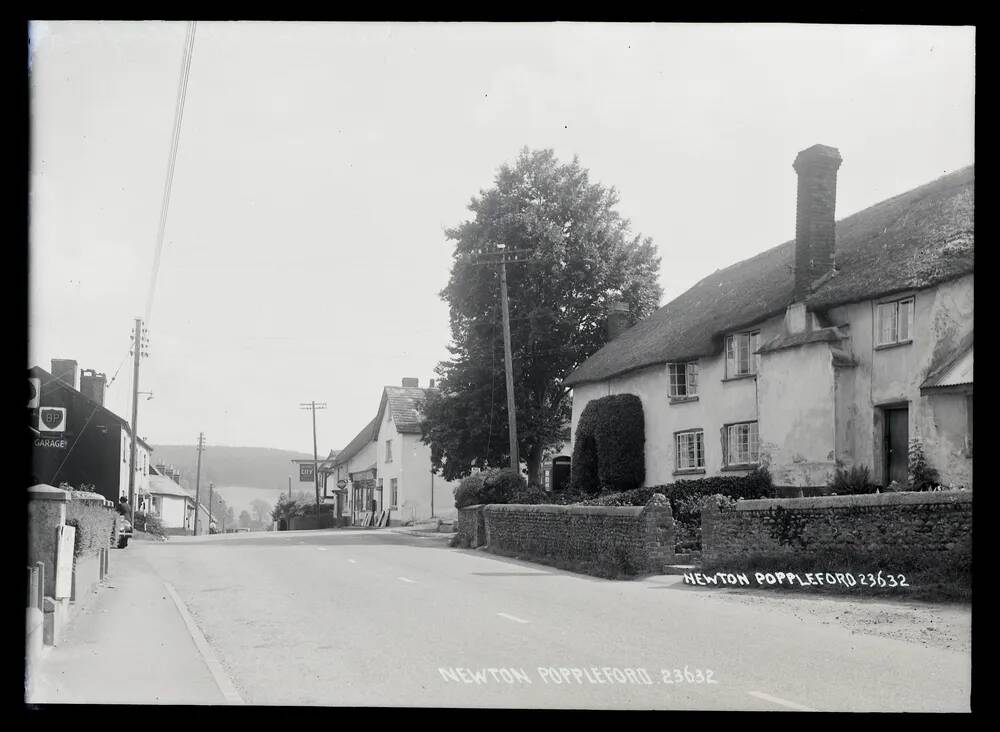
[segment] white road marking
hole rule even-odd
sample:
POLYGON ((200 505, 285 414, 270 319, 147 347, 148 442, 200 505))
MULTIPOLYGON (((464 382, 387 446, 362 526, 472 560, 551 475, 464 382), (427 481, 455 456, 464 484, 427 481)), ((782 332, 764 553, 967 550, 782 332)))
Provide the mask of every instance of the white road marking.
POLYGON ((415 581, 404 577, 397 577, 398 580, 408 583, 416 583, 415 581))
POLYGON ((758 691, 751 691, 747 693, 755 697, 800 711, 805 711, 812 712, 817 710, 813 709, 797 703, 786 700, 758 691))
POLYGON ((520 623, 525 624, 529 623, 529 621, 521 619, 515 616, 501 612, 498 613, 498 615, 512 621, 520 623))
POLYGON ((323 547, 317 547, 315 548, 319 551, 327 551, 327 549, 323 547))
POLYGON ((351 559, 346 560, 350 563, 355 564, 357 560, 351 559))
POLYGON ((244 700, 240 696, 221 664, 198 627, 189 613, 183 601, 169 582, 164 582, 165 587, 172 598, 194 642, 227 703, 234 704, 245 704, 244 700))

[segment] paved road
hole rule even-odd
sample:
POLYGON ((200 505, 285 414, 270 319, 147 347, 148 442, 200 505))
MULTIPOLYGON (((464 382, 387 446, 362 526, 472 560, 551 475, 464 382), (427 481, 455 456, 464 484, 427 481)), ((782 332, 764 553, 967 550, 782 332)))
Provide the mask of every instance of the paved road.
POLYGON ((971 665, 968 654, 866 635, 718 599, 666 576, 622 583, 586 577, 470 550, 449 549, 440 542, 383 531, 340 530, 173 538, 164 544, 137 544, 129 549, 175 589, 242 699, 250 704, 469 707, 500 707, 867 711, 969 711, 971 665))

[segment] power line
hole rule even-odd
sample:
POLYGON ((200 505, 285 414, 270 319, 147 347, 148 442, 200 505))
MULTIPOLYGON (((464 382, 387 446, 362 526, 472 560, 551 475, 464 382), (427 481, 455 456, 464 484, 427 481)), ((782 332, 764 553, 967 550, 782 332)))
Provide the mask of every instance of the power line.
POLYGON ((159 221, 154 259, 145 312, 145 321, 149 323, 161 257, 173 178, 184 108, 196 27, 196 21, 191 21, 186 32, 181 78, 179 83, 172 134, 170 151, 163 195, 161 201, 161 212, 159 221))

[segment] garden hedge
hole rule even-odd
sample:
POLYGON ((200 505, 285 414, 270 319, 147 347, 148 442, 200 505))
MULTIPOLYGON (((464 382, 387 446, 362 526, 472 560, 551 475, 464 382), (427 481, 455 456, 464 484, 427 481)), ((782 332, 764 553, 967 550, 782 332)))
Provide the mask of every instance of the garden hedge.
POLYGON ((118 513, 113 509, 105 507, 103 496, 92 500, 88 497, 94 495, 86 492, 84 497, 74 490, 73 499, 66 503, 66 519, 65 524, 76 528, 74 544, 74 558, 89 553, 95 553, 99 550, 108 547, 115 529, 118 513))
POLYGON ((577 432, 571 468, 571 487, 575 491, 589 496, 605 491, 626 491, 640 487, 645 478, 644 434, 644 417, 641 399, 634 394, 618 394, 592 400, 585 406, 577 423, 577 432))

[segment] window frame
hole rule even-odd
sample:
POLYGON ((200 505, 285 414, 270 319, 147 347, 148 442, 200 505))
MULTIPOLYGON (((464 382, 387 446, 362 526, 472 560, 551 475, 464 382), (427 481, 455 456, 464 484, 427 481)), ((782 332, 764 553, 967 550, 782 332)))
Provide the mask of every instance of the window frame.
POLYGON ((393 463, 392 446, 392 438, 385 440, 385 463, 393 463))
POLYGON ((390 478, 390 503, 389 508, 398 510, 398 478, 390 478))
POLYGON ((739 331, 727 334, 724 341, 725 375, 723 380, 730 380, 756 377, 759 369, 759 357, 755 352, 760 346, 761 329, 757 328, 739 331), (745 339, 747 351, 747 372, 738 371, 740 359, 739 344, 736 339, 745 339), (731 342, 733 346, 733 358, 730 359, 731 342), (736 370, 735 372, 731 371, 731 362, 736 370))
MULTIPOLYGON (((692 428, 678 431, 673 433, 674 443, 674 475, 705 473, 706 457, 705 453, 704 428, 692 428), (680 458, 682 453, 681 446, 681 439, 689 435, 695 435, 695 465, 686 467, 682 467, 680 458), (698 457, 700 457, 700 464, 698 464, 698 457), (700 441, 700 450, 698 449, 700 441)), ((688 450, 686 446, 683 453, 688 455, 688 450)))
POLYGON ((699 365, 697 360, 685 361, 667 362, 668 388, 668 397, 671 403, 694 401, 699 398, 698 388, 699 384, 699 365), (681 383, 677 377, 682 373, 683 376, 684 393, 676 393, 676 388, 681 383), (693 391, 690 389, 693 382, 693 391), (679 367, 684 367, 682 372, 679 367))
POLYGON ((915 294, 909 294, 901 297, 877 301, 874 307, 873 330, 873 345, 876 350, 906 345, 913 343, 913 328, 915 313, 915 294), (883 309, 891 306, 893 311, 892 340, 883 340, 882 314, 883 309), (901 309, 902 305, 907 305, 906 338, 900 338, 901 309))
POLYGON ((747 420, 743 421, 723 424, 722 431, 723 470, 749 470, 760 466, 760 451, 759 420, 747 420), (748 456, 756 459, 742 462, 731 462, 731 429, 745 425, 752 425, 756 427, 756 440, 752 440, 753 432, 748 432, 747 446, 749 451, 754 447, 754 451, 748 456))

